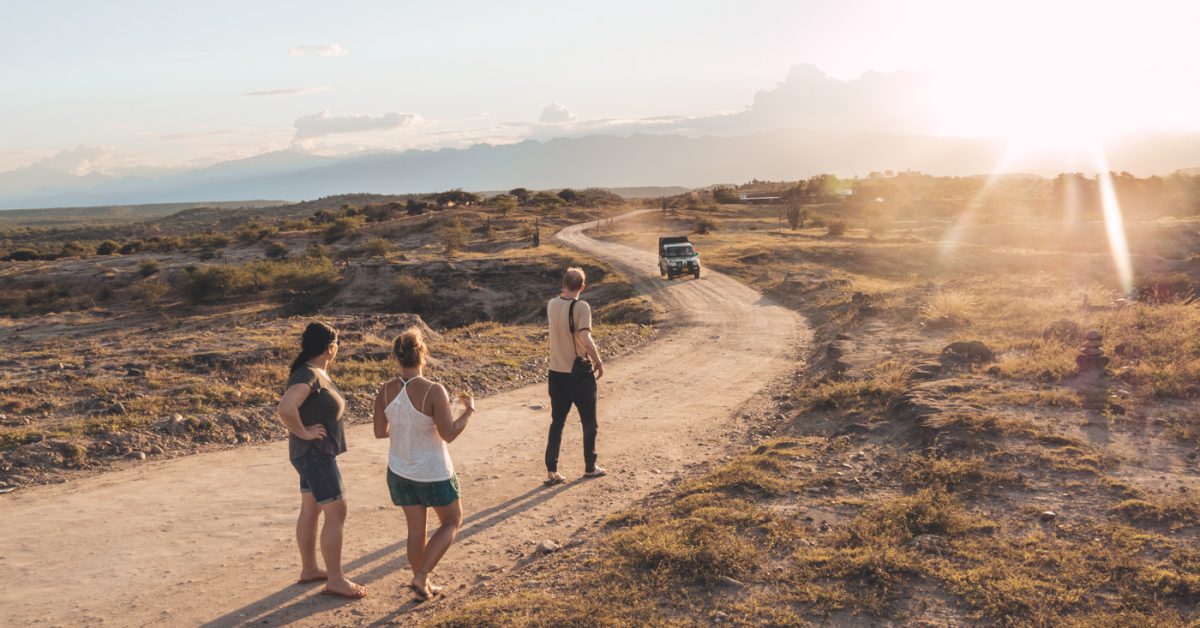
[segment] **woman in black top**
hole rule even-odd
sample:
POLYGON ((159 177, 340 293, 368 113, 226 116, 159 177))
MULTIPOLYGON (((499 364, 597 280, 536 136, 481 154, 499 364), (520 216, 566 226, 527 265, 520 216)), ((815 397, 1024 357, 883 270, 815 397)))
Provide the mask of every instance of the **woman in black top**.
POLYGON ((338 353, 337 332, 323 323, 311 323, 302 335, 301 352, 292 365, 287 388, 278 406, 279 416, 289 431, 289 457, 300 476, 301 506, 296 532, 302 563, 299 584, 326 580, 324 594, 355 599, 365 597, 367 589, 345 578, 341 565, 341 551, 347 507, 336 456, 346 451, 343 417, 346 402, 324 369, 338 353), (316 561, 317 523, 322 511, 326 520, 320 531, 320 546, 327 570, 321 570, 316 561))

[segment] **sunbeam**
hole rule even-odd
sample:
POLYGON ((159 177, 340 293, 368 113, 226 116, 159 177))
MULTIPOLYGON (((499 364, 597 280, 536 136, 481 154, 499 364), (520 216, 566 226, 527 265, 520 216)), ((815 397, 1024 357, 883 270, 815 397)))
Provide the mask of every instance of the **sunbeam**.
POLYGON ((984 197, 998 179, 1001 173, 1005 172, 1012 159, 1014 153, 1011 144, 998 161, 981 188, 969 201, 958 216, 944 234, 939 245, 939 255, 944 258, 952 253, 967 230, 974 225, 975 218, 982 203, 984 197))
POLYGON ((1097 168, 1101 203, 1109 247, 1123 293, 1129 296, 1133 287, 1133 269, 1121 211, 1103 148, 1098 143, 1090 146, 1091 156, 1097 168))

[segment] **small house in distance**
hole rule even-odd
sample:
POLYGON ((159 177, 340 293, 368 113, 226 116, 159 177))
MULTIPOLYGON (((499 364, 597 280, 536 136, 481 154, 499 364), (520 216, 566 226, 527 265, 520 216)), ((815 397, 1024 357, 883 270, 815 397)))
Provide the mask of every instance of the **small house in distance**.
POLYGON ((759 204, 763 205, 780 204, 784 203, 784 197, 776 194, 761 192, 739 192, 739 199, 742 204, 759 204))

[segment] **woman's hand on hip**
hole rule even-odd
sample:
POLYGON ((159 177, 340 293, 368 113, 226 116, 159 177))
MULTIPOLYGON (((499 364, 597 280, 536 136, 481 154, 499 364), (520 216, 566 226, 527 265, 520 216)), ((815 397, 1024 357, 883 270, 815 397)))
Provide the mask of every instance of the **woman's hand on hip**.
POLYGON ((325 438, 326 434, 326 431, 323 425, 318 424, 310 426, 305 426, 304 430, 304 434, 300 435, 301 438, 305 440, 319 440, 325 438))

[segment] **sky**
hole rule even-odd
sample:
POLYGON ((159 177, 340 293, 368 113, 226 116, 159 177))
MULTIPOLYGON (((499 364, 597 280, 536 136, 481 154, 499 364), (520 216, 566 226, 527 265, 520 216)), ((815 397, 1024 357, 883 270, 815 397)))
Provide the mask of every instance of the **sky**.
MULTIPOLYGON (((906 112, 920 110, 921 128, 897 127, 896 131, 972 137, 1001 137, 1028 147, 1085 143, 1140 132, 1200 133, 1200 40, 1192 32, 1200 20, 1200 2, 1133 2, 763 1, 453 2, 253 0, 135 1, 6 0, 0 4, 0 75, 6 84, 0 104, 0 172, 35 165, 84 174, 137 173, 139 169, 195 167, 287 148, 322 154, 464 146, 603 132, 721 132, 714 125, 680 123, 745 111, 787 79, 795 98, 807 97, 795 66, 815 66, 832 81, 855 81, 871 73, 900 73, 920 86, 882 105, 906 112)), ((821 128, 826 119, 808 114, 800 121, 821 128)))

